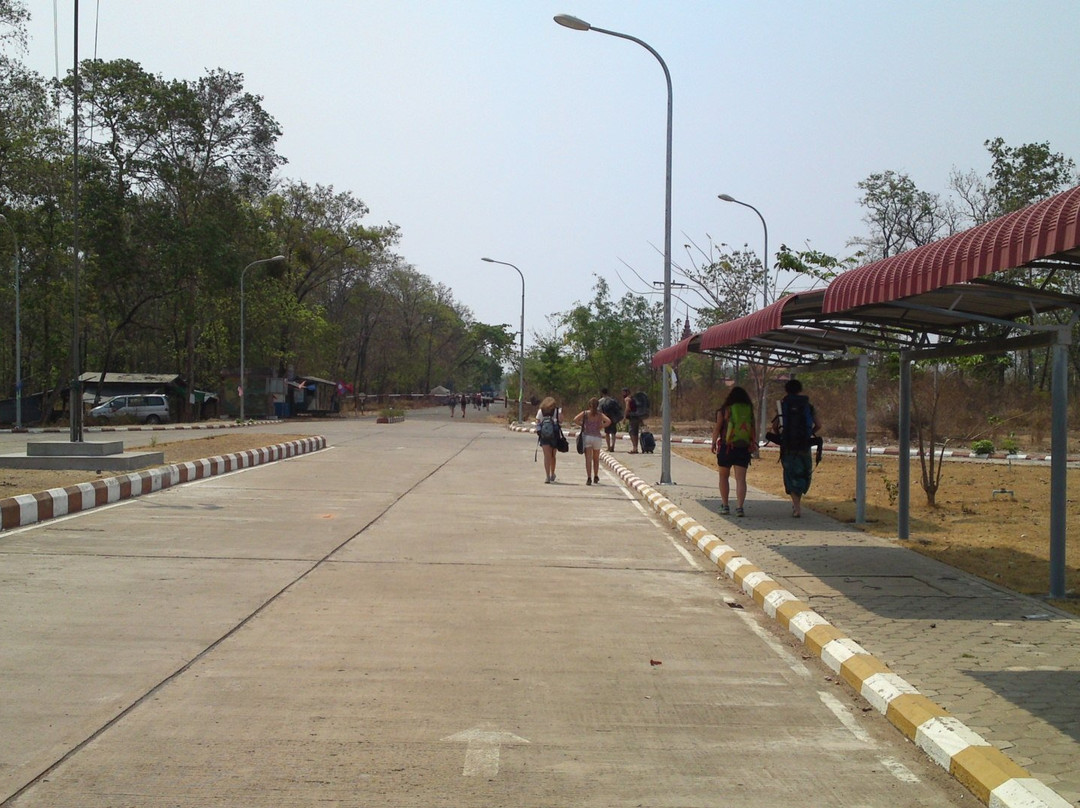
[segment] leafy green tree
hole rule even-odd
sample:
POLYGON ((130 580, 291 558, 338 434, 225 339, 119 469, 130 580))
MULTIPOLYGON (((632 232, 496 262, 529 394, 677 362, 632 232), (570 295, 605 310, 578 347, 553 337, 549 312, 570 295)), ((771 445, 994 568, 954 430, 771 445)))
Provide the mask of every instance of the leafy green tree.
POLYGON ((777 265, 778 269, 797 274, 827 283, 843 272, 858 265, 864 254, 858 253, 841 259, 813 248, 801 251, 793 250, 783 243, 777 255, 777 265))
POLYGON ((866 211, 863 220, 871 230, 867 235, 851 239, 848 245, 860 247, 868 262, 899 254, 909 249, 931 243, 954 232, 957 220, 956 211, 936 194, 919 190, 907 174, 889 170, 869 175, 856 186, 863 192, 858 202, 866 211))
POLYGON ((254 254, 272 255, 261 242, 253 225, 250 203, 265 193, 271 183, 274 170, 285 161, 273 150, 280 132, 277 122, 262 108, 260 97, 244 91, 242 75, 214 69, 195 82, 170 81, 164 84, 159 110, 161 127, 156 134, 149 163, 148 179, 152 195, 172 213, 168 231, 162 234, 161 264, 169 274, 168 281, 179 292, 168 315, 173 324, 174 347, 185 377, 194 383, 212 369, 199 361, 202 334, 221 314, 214 302, 236 293, 240 272, 254 254))
MULTIPOLYGON (((574 381, 575 367, 573 359, 564 352, 558 340, 548 337, 540 339, 527 353, 525 374, 527 386, 531 389, 531 399, 541 400, 549 394, 562 404, 578 399, 581 393, 574 381)), ((528 418, 533 413, 529 413, 524 417, 528 418)))
POLYGON ((687 245, 690 260, 686 266, 680 267, 679 273, 682 278, 690 283, 692 289, 704 303, 694 307, 694 318, 699 326, 707 326, 729 321, 744 316, 752 311, 756 292, 764 286, 762 262, 756 253, 745 245, 740 249, 729 248, 726 244, 710 245, 707 252, 693 244, 700 255, 701 262, 695 261, 693 253, 687 245))
POLYGON ((1002 215, 1020 209, 1063 190, 1077 180, 1075 162, 1060 153, 1052 152, 1048 142, 1023 144, 1017 147, 1007 146, 1001 137, 986 140, 984 144, 992 157, 992 165, 989 174, 991 182, 989 193, 995 207, 995 215, 1002 215))
MULTIPOLYGON (((616 302, 611 300, 608 284, 603 278, 597 278, 593 300, 588 305, 580 304, 558 318, 566 328, 564 342, 573 357, 580 362, 581 373, 572 381, 560 374, 559 382, 564 393, 579 396, 594 394, 602 387, 616 389, 622 386, 643 386, 652 375, 650 368, 651 357, 660 347, 660 305, 650 305, 646 299, 628 293, 616 302)), ((553 360, 550 351, 543 355, 553 360)))
POLYGON ((280 317, 277 321, 277 344, 274 351, 280 358, 305 356, 307 371, 335 378, 347 378, 346 360, 334 346, 341 344, 341 328, 325 328, 331 322, 340 325, 353 288, 367 283, 371 276, 374 259, 397 241, 398 231, 393 225, 368 229, 361 221, 369 210, 362 201, 349 192, 337 192, 331 187, 290 180, 263 202, 260 213, 273 241, 287 258, 280 291, 292 299, 282 304, 282 311, 299 307, 308 311, 304 317, 280 317))

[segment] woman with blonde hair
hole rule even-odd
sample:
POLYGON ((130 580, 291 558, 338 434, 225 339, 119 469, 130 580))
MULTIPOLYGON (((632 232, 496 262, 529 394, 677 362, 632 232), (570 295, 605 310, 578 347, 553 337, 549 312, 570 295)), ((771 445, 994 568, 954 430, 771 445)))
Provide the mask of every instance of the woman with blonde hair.
POLYGON ((555 474, 558 440, 562 433, 559 421, 557 403, 553 397, 549 396, 542 400, 536 421, 536 431, 538 435, 538 441, 544 455, 545 483, 554 483, 556 478, 555 474))
POLYGON ((586 475, 586 484, 599 483, 598 471, 599 465, 599 454, 603 444, 603 430, 610 425, 611 421, 609 417, 599 410, 599 399, 594 397, 589 400, 588 408, 577 414, 573 422, 582 428, 586 475))

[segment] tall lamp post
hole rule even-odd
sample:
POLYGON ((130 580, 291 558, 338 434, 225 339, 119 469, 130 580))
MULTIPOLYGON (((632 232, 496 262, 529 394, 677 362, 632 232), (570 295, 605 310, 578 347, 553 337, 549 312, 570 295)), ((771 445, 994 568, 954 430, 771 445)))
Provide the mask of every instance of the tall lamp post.
MULTIPOLYGON (((763 308, 769 306, 769 290, 768 247, 768 231, 766 222, 760 211, 754 206, 739 200, 727 194, 719 194, 718 198, 723 201, 737 204, 753 210, 758 216, 763 226, 764 234, 764 252, 762 257, 763 279, 763 308)), ((759 405, 759 443, 764 437, 768 420, 766 410, 766 384, 767 354, 763 352, 759 405)))
MULTIPOLYGON (((671 344, 671 262, 672 154, 672 115, 673 101, 672 84, 669 69, 657 51, 641 39, 622 33, 595 27, 585 21, 569 15, 559 14, 553 18, 559 24, 570 29, 582 31, 592 31, 631 41, 642 46, 656 58, 663 70, 667 87, 665 210, 663 322, 662 347, 667 349, 671 344)), ((665 363, 662 374, 662 415, 661 484, 671 484, 671 414, 670 391, 671 367, 665 363)))
POLYGON ((284 260, 284 255, 278 255, 271 258, 257 260, 250 263, 242 270, 240 282, 240 419, 242 423, 245 419, 245 408, 244 403, 246 392, 245 353, 245 305, 244 280, 247 271, 255 266, 284 260))
POLYGON ((73 293, 72 348, 72 377, 69 393, 69 439, 71 443, 82 443, 84 435, 83 402, 81 377, 80 312, 80 265, 82 256, 80 249, 80 215, 79 130, 80 114, 79 27, 79 1, 73 0, 73 45, 72 96, 73 107, 72 124, 72 257, 73 261, 72 278, 73 293))
POLYGON ((766 222, 760 211, 754 206, 739 200, 727 194, 719 194, 718 197, 722 201, 734 203, 748 208, 754 211, 758 216, 763 226, 764 234, 764 253, 762 258, 763 276, 763 307, 769 306, 769 272, 767 263, 768 259, 768 231, 766 222))
POLYGON ((6 224, 12 235, 14 253, 13 258, 15 302, 15 391, 16 431, 22 431, 22 409, 21 405, 22 393, 21 366, 20 280, 20 270, 19 247, 17 236, 13 227, 4 215, 0 213, 0 220, 6 224))
POLYGON ((524 326, 525 304, 525 282, 524 275, 518 267, 509 263, 485 257, 481 261, 508 266, 517 271, 521 279, 522 289, 521 302, 519 369, 518 421, 519 425, 523 423, 523 400, 524 378, 524 326))

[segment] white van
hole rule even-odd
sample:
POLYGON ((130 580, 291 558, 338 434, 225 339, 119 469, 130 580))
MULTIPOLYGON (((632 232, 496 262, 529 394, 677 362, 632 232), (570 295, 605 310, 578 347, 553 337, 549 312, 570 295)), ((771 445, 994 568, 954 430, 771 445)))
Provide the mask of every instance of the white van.
POLYGON ((114 419, 129 418, 139 423, 153 424, 167 423, 171 420, 168 403, 166 396, 161 394, 119 395, 106 402, 92 409, 89 414, 92 418, 114 419))

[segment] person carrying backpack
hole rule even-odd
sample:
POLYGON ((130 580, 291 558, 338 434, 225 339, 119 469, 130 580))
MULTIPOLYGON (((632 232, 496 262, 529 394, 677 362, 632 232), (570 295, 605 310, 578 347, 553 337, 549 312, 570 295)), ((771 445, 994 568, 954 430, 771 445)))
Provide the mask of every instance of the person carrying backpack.
POLYGON ((632 395, 629 388, 624 387, 622 391, 623 396, 624 412, 623 416, 628 422, 628 429, 632 446, 630 454, 638 454, 639 446, 639 436, 645 419, 649 414, 649 401, 645 393, 640 391, 632 395))
POLYGON ((734 474, 736 486, 736 503, 735 516, 744 517, 744 505, 747 489, 746 474, 751 461, 751 453, 757 446, 754 412, 751 400, 744 388, 737 386, 731 389, 723 405, 717 411, 712 438, 712 450, 716 455, 719 468, 719 489, 721 497, 720 515, 729 515, 730 476, 734 474))
POLYGON ((618 425, 623 416, 623 405, 616 399, 610 396, 607 387, 601 389, 601 395, 598 402, 599 410, 608 417, 609 423, 604 429, 607 451, 614 452, 618 425))
POLYGON ((539 444, 544 454, 545 483, 555 483, 556 476, 555 471, 559 440, 562 434, 556 401, 553 397, 549 396, 542 400, 537 416, 536 429, 539 444))
POLYGON ((814 467, 811 447, 822 443, 816 433, 821 429, 814 410, 807 396, 802 394, 803 387, 799 380, 791 379, 785 383, 785 397, 778 402, 778 412, 773 421, 773 430, 778 433, 775 437, 780 447, 780 460, 783 470, 784 487, 792 502, 792 517, 801 517, 801 497, 809 491, 814 467))

